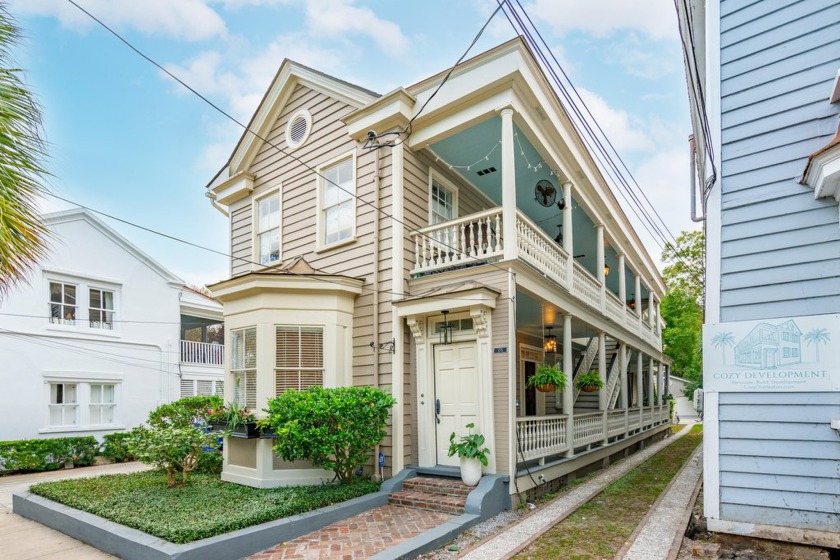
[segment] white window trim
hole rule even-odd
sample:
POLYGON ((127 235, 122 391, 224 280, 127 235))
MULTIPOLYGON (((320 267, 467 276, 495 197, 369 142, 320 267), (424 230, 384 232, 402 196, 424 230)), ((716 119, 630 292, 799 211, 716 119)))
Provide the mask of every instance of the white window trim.
POLYGON ((45 329, 52 331, 81 333, 103 337, 116 338, 122 338, 120 323, 122 299, 122 284, 116 281, 102 278, 84 277, 65 272, 53 270, 43 270, 43 303, 48 307, 51 299, 50 290, 50 282, 56 282, 76 285, 76 317, 75 324, 71 325, 52 323, 48 316, 45 322, 45 329), (90 326, 89 316, 91 288, 114 293, 113 318, 113 329, 104 329, 90 326))
MULTIPOLYGON (((253 198, 252 203, 252 259, 251 270, 260 270, 276 266, 283 262, 283 238, 282 234, 283 218, 283 206, 282 185, 279 186, 253 198), (279 257, 277 261, 269 264, 261 264, 260 259, 258 222, 259 216, 259 202, 263 199, 267 198, 276 194, 278 196, 279 218, 278 231, 279 229, 279 257)), ((230 259, 233 267, 235 259, 230 259)))
POLYGON ((358 207, 357 203, 358 189, 358 180, 357 157, 356 150, 354 149, 338 156, 320 165, 316 168, 317 173, 315 178, 316 182, 317 201, 316 206, 317 215, 316 218, 316 230, 317 238, 315 252, 317 253, 330 250, 354 243, 357 238, 357 229, 358 207), (352 159, 353 177, 353 192, 351 198, 354 207, 351 237, 329 244, 324 243, 325 227, 323 216, 323 207, 324 183, 323 174, 324 170, 341 162, 349 158, 352 159))
POLYGON ((432 226, 434 214, 433 211, 432 186, 434 180, 447 189, 452 192, 453 198, 452 202, 453 208, 453 215, 452 220, 456 219, 460 216, 459 211, 459 189, 454 183, 446 178, 441 173, 430 167, 428 183, 428 224, 432 226))
POLYGON ((309 137, 312 130, 312 126, 313 122, 311 113, 306 109, 301 109, 292 114, 290 117, 285 128, 285 137, 287 148, 293 150, 305 144, 309 137), (303 137, 299 142, 293 142, 291 138, 291 125, 299 116, 303 116, 307 125, 306 132, 303 137))
POLYGON ((122 395, 123 379, 121 375, 89 373, 85 372, 55 372, 43 375, 44 389, 42 400, 43 405, 42 428, 37 431, 41 433, 83 432, 96 431, 109 431, 126 429, 122 421, 123 407, 123 400, 122 395), (76 384, 77 400, 77 425, 54 426, 50 425, 51 385, 60 383, 65 384, 76 384), (89 387, 93 384, 114 384, 114 421, 110 424, 90 424, 90 418, 91 392, 89 387))
POLYGON ((323 324, 303 324, 299 323, 295 324, 274 324, 274 354, 276 357, 277 351, 277 330, 280 328, 297 328, 300 335, 301 329, 316 329, 320 330, 322 343, 321 354, 322 363, 320 368, 304 368, 300 367, 300 354, 298 354, 298 368, 282 368, 278 367, 275 356, 274 370, 275 384, 274 392, 276 395, 276 376, 280 370, 289 371, 295 371, 299 373, 305 369, 310 370, 320 369, 321 373, 321 387, 328 387, 334 385, 327 385, 326 350, 327 345, 326 342, 327 330, 323 324))

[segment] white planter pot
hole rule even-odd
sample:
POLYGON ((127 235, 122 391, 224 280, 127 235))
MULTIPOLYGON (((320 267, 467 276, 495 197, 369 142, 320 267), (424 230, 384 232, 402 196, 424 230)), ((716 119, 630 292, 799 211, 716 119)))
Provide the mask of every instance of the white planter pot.
POLYGON ((463 483, 469 486, 476 486, 480 480, 482 475, 482 464, 478 459, 472 458, 460 457, 460 466, 461 476, 463 483))

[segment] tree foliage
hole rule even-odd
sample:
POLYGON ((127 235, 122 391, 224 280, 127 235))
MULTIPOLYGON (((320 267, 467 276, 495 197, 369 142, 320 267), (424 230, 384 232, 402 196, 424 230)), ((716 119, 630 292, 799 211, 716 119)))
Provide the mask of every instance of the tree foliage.
POLYGON ((702 337, 705 266, 705 241, 702 231, 684 231, 677 237, 676 244, 668 243, 663 250, 662 259, 665 266, 663 274, 668 290, 661 303, 661 315, 667 326, 662 332, 663 350, 673 361, 673 374, 690 380, 686 388, 686 396, 690 397, 696 387, 702 387, 702 337))
POLYGON ((268 417, 277 437, 274 451, 286 461, 308 460, 315 466, 333 471, 340 482, 352 483, 355 469, 366 462, 373 447, 386 436, 385 427, 389 412, 396 401, 392 396, 379 389, 367 386, 331 388, 312 387, 304 391, 290 390, 268 401, 268 417))
POLYGON ((41 181, 47 174, 42 162, 46 156, 45 144, 41 136, 41 112, 39 106, 21 78, 21 70, 12 66, 10 49, 19 42, 21 34, 14 20, 8 12, 5 3, 0 2, 0 295, 7 293, 11 287, 24 278, 36 261, 45 254, 46 229, 38 219, 36 205, 37 196, 44 191, 41 181))

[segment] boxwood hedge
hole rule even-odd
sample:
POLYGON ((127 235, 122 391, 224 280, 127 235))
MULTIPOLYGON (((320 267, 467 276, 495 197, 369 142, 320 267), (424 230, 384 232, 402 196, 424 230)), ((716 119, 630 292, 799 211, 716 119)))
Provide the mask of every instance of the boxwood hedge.
POLYGON ((72 461, 77 466, 87 466, 92 464, 96 455, 99 451, 100 445, 92 435, 83 437, 69 437, 42 439, 33 439, 9 441, 0 441, 0 470, 7 471, 48 471, 60 468, 68 461, 72 461))

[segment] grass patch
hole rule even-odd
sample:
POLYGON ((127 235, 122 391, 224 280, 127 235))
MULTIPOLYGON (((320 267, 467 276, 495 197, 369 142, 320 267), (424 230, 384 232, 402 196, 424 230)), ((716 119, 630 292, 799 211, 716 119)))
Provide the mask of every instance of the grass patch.
POLYGON ((368 481, 359 481, 351 485, 324 485, 258 489, 221 481, 218 476, 193 474, 185 487, 167 488, 165 475, 156 471, 145 472, 41 483, 29 488, 33 494, 88 512, 175 543, 182 544, 274 520, 306 512, 373 492, 379 489, 379 484, 368 481))
POLYGON ((689 458, 702 440, 702 425, 695 425, 690 433, 665 448, 612 484, 521 552, 515 558, 522 559, 563 558, 569 560, 588 560, 614 557, 624 544, 664 489, 689 458))

